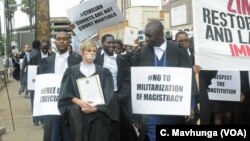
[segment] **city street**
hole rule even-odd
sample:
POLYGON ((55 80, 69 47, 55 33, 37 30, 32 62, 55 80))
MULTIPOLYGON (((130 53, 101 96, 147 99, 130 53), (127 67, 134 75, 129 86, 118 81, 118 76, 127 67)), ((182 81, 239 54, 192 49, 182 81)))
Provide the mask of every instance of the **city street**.
POLYGON ((8 81, 8 88, 12 107, 14 123, 15 127, 15 131, 14 132, 12 121, 10 109, 6 88, 4 87, 2 82, 0 82, 0 127, 4 127, 6 128, 6 132, 2 137, 2 141, 42 141, 43 131, 42 126, 33 126, 32 119, 30 100, 25 98, 23 92, 20 96, 18 93, 18 90, 20 86, 18 82, 13 79, 8 81))

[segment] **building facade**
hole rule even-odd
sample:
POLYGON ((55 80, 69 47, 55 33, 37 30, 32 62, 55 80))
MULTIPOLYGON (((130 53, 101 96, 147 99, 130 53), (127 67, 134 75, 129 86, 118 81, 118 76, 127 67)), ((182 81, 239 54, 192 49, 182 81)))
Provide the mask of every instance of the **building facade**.
POLYGON ((176 32, 180 30, 185 31, 192 31, 193 25, 192 18, 192 0, 161 0, 161 6, 134 6, 132 0, 127 0, 126 2, 121 0, 116 0, 118 6, 121 10, 124 15, 124 21, 116 25, 111 26, 103 29, 99 31, 99 38, 104 34, 109 33, 113 34, 116 38, 123 39, 124 31, 125 27, 127 26, 139 29, 144 29, 145 25, 151 20, 160 20, 163 24, 165 28, 165 32, 170 32, 171 35, 175 34, 176 32))
MULTIPOLYGON (((159 20, 163 23, 166 32, 169 32, 182 30, 187 31, 191 31, 193 26, 192 17, 192 0, 161 0, 162 6, 133 6, 133 0, 116 0, 117 5, 123 13, 124 19, 123 21, 117 24, 101 29, 98 33, 98 39, 100 39, 103 35, 108 33, 113 35, 117 38, 122 39, 124 38, 124 31, 126 26, 138 29, 143 29, 148 22, 152 20, 159 20)), ((71 33, 71 31, 68 31, 68 24, 70 23, 67 17, 59 17, 55 18, 50 18, 51 32, 52 37, 60 30, 65 30, 71 33)), ((18 33, 27 32, 29 31, 29 26, 18 28, 14 30, 18 33)))

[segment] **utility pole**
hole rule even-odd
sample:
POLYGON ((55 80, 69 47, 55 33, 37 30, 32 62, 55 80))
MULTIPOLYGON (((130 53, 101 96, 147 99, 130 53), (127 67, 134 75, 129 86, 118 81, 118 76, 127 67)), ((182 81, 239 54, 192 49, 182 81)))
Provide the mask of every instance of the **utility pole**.
POLYGON ((5 24, 6 34, 5 32, 6 36, 6 40, 5 53, 5 55, 8 60, 8 57, 11 51, 10 44, 10 28, 9 30, 10 26, 9 22, 10 20, 9 6, 7 5, 9 5, 8 0, 5 0, 4 5, 5 22, 5 24))
POLYGON ((50 21, 49 4, 49 0, 36 0, 35 7, 35 25, 36 25, 35 36, 36 39, 39 40, 45 39, 50 40, 51 33, 50 32, 50 21))

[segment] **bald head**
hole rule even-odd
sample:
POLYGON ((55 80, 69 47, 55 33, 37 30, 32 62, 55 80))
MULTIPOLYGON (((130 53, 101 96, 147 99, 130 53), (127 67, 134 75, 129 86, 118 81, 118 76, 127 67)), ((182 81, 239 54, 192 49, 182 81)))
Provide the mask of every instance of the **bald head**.
POLYGON ((157 20, 153 20, 149 22, 146 26, 145 31, 146 29, 150 30, 155 31, 159 33, 161 33, 162 32, 163 34, 164 28, 161 22, 157 20))
POLYGON ((155 46, 159 46, 165 41, 164 38, 164 27, 161 22, 157 20, 152 20, 154 21, 151 21, 146 25, 145 30, 146 41, 148 45, 148 46, 152 47, 155 46))

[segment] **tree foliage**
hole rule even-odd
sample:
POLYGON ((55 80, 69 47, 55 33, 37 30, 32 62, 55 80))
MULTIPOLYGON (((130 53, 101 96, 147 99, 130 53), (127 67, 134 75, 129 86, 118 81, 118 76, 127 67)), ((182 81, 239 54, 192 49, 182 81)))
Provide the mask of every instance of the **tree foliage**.
POLYGON ((32 19, 34 17, 35 13, 35 0, 22 0, 21 3, 22 4, 21 11, 25 13, 32 19))
MULTIPOLYGON (((8 11, 10 18, 11 20, 13 18, 14 14, 17 9, 17 7, 9 7, 7 11, 8 11)), ((14 4, 16 4, 16 1, 14 0, 7 0, 7 4, 9 5, 14 4)))
POLYGON ((12 28, 12 20, 14 16, 14 14, 17 9, 17 7, 13 6, 15 7, 11 7, 8 5, 15 4, 16 4, 16 1, 14 0, 6 0, 6 4, 9 4, 5 6, 9 6, 5 8, 7 8, 6 11, 8 13, 6 13, 8 21, 10 28, 9 26, 11 32, 12 28))

